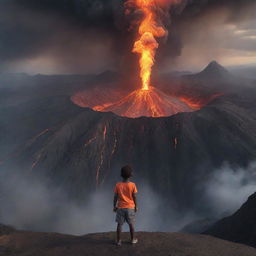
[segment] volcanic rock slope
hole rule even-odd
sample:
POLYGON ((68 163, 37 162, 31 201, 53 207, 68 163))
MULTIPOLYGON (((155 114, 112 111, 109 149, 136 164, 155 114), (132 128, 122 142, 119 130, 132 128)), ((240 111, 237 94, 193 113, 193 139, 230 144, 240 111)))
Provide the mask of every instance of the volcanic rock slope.
POLYGON ((132 164, 136 171, 136 182, 146 182, 165 199, 169 202, 172 194, 179 203, 178 207, 185 208, 197 207, 198 199, 202 192, 201 185, 206 181, 213 170, 219 167, 226 161, 232 164, 245 165, 256 157, 256 113, 255 98, 252 93, 245 93, 241 95, 225 95, 218 98, 200 110, 192 113, 181 113, 170 117, 160 118, 142 118, 132 119, 118 116, 112 113, 101 113, 76 106, 65 96, 46 97, 14 106, 1 108, 1 120, 0 124, 1 138, 0 149, 2 162, 0 168, 7 170, 11 167, 18 168, 29 175, 38 174, 48 177, 51 182, 58 186, 64 187, 68 193, 78 199, 93 191, 97 188, 113 186, 121 165, 128 163, 132 164))
POLYGON ((115 233, 92 234, 79 237, 75 236, 64 235, 53 233, 46 233, 24 232, 19 231, 10 234, 0 235, 0 255, 7 256, 26 256, 30 255, 45 256, 98 256, 102 255, 109 256, 122 255, 126 256, 130 255, 139 256, 156 256, 154 255, 163 256, 217 256, 256 256, 256 249, 239 244, 233 243, 208 236, 202 235, 194 235, 178 233, 138 233, 139 244, 131 245, 129 242, 128 234, 124 234, 123 239, 123 243, 121 247, 116 247, 114 243, 115 233))
POLYGON ((256 193, 255 193, 249 197, 247 201, 243 204, 241 208, 232 215, 222 219, 215 224, 204 233, 207 234, 212 235, 219 238, 235 242, 246 244, 251 246, 256 247, 256 224, 255 220, 256 212, 256 193))

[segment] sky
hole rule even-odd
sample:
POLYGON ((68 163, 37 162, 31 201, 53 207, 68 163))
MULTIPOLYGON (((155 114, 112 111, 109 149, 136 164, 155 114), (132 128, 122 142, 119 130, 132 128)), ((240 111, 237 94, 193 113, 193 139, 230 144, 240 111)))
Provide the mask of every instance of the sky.
MULTIPOLYGON (((117 70, 128 71, 133 69, 137 64, 136 56, 131 53, 136 30, 131 28, 130 24, 136 17, 124 15, 124 0, 5 0, 0 0, 0 72, 24 72, 32 74, 41 73, 45 74, 98 73, 108 70, 117 70)), ((256 65, 256 0, 184 0, 178 5, 171 7, 169 18, 163 20, 169 32, 169 38, 161 41, 158 53, 157 52, 155 69, 161 72, 167 72, 173 70, 199 70, 208 64, 211 60, 216 60, 225 66, 256 65)))

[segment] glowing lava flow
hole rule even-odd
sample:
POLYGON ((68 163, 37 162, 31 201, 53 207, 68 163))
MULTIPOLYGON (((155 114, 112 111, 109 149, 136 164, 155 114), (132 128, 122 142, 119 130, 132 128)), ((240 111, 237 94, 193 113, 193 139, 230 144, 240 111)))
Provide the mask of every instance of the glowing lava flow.
POLYGON ((157 21, 157 17, 154 10, 157 6, 157 0, 135 0, 133 1, 129 1, 134 3, 136 8, 140 9, 144 13, 144 17, 139 27, 138 35, 139 33, 139 39, 134 43, 133 52, 140 54, 140 75, 142 82, 142 90, 150 90, 150 80, 152 69, 154 63, 156 51, 159 45, 157 41, 156 42, 156 37, 162 37, 167 35, 167 32, 162 25, 160 27, 157 21))
POLYGON ((134 45, 133 52, 140 54, 140 76, 142 80, 142 90, 150 90, 150 80, 152 69, 154 62, 156 51, 159 45, 157 41, 156 42, 156 37, 163 37, 167 35, 167 33, 163 26, 159 26, 157 20, 156 14, 153 12, 156 6, 158 1, 156 0, 135 0, 136 7, 140 9, 144 13, 144 17, 139 27, 139 38, 134 45))
POLYGON ((150 87, 149 90, 143 90, 141 89, 134 91, 125 97, 115 103, 100 105, 92 107, 94 110, 102 112, 113 112, 121 116, 124 116, 132 118, 136 118, 142 116, 153 117, 157 117, 170 116, 176 114, 180 112, 189 112, 193 111, 188 105, 177 98, 167 95, 156 88, 150 87))

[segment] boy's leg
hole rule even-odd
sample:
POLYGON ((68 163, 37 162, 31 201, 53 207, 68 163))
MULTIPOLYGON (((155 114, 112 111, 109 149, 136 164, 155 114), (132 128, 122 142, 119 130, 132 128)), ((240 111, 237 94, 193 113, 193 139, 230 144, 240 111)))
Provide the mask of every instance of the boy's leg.
POLYGON ((135 230, 134 226, 135 220, 135 210, 133 209, 127 209, 127 211, 126 220, 129 225, 130 231, 131 241, 133 244, 138 242, 138 239, 135 238, 135 230))
POLYGON ((122 225, 118 223, 117 228, 116 237, 117 235, 117 243, 121 241, 121 235, 122 229, 122 225))
POLYGON ((131 222, 129 225, 130 231, 131 241, 133 241, 134 237, 135 229, 134 231, 134 226, 131 222))
POLYGON ((122 226, 125 220, 124 212, 123 209, 118 209, 117 211, 116 218, 117 226, 116 237, 117 241, 117 245, 121 245, 121 238, 122 226))

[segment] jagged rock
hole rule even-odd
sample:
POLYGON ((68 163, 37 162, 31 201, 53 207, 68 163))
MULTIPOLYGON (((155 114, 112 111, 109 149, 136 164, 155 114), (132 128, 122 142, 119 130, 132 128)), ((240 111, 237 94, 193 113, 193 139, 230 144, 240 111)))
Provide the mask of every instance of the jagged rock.
POLYGON ((227 240, 231 241, 245 244, 256 247, 256 223, 255 219, 256 213, 256 193, 252 194, 246 202, 241 206, 241 208, 232 215, 224 218, 219 221, 206 231, 204 233, 227 240))

